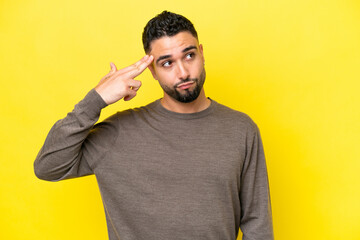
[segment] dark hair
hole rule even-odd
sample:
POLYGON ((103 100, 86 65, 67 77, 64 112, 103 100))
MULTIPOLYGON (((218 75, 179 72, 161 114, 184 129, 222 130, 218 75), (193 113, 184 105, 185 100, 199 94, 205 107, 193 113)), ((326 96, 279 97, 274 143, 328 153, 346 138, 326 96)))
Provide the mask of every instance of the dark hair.
POLYGON ((198 39, 197 33, 192 23, 188 19, 181 15, 166 11, 163 12, 150 20, 145 27, 142 36, 143 46, 146 53, 151 51, 150 45, 152 41, 160 38, 164 36, 168 36, 170 37, 175 35, 179 33, 179 32, 188 31, 197 39, 198 39))

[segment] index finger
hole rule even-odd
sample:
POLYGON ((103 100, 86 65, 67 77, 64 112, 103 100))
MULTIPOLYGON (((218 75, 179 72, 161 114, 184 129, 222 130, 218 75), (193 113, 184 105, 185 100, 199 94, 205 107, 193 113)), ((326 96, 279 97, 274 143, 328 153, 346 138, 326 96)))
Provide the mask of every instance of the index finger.
POLYGON ((132 65, 134 66, 133 69, 128 72, 131 77, 133 78, 141 74, 153 60, 153 56, 151 55, 149 56, 147 55, 139 61, 132 65))

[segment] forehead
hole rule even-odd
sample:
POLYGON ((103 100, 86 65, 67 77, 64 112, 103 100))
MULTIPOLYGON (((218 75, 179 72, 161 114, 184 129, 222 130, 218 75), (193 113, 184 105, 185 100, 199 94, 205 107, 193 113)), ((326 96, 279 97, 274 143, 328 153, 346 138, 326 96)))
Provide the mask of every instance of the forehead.
POLYGON ((181 32, 171 37, 167 36, 162 37, 151 42, 151 50, 149 54, 153 55, 155 58, 162 55, 171 55, 182 52, 182 50, 191 45, 196 46, 198 49, 198 40, 190 33, 186 31, 185 32, 181 32))

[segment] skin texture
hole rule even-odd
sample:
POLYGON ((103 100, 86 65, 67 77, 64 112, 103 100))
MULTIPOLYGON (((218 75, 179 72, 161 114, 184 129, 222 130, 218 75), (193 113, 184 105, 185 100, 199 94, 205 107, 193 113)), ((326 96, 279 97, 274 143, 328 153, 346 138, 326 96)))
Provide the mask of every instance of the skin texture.
POLYGON ((164 91, 164 96, 161 100, 161 104, 168 110, 181 113, 191 113, 200 111, 206 109, 210 104, 210 100, 206 98, 203 86, 205 79, 203 48, 201 44, 199 45, 198 40, 188 32, 181 32, 171 37, 165 36, 151 42, 151 49, 150 53, 137 62, 125 68, 118 70, 113 62, 111 65, 111 71, 103 77, 95 89, 108 105, 116 102, 123 98, 126 102, 136 96, 137 91, 141 86, 141 82, 134 79, 139 75, 148 67, 155 79, 158 80, 160 85, 164 91), (181 102, 174 97, 174 94, 182 96, 191 95, 197 89, 198 92, 190 102, 181 102))

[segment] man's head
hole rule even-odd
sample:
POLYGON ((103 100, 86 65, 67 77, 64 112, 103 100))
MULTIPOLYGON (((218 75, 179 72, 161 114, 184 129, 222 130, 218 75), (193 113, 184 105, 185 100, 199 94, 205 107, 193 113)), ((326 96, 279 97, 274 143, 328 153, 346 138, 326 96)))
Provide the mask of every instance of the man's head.
POLYGON ((186 18, 184 16, 173 13, 167 11, 163 11, 163 12, 150 20, 145 27, 143 33, 142 37, 143 45, 144 49, 147 54, 151 51, 151 42, 162 37, 166 36, 170 37, 175 35, 180 32, 187 31, 191 33, 197 40, 198 38, 197 33, 192 23, 186 18))
POLYGON ((144 49, 147 54, 154 56, 154 62, 149 68, 154 78, 158 80, 164 92, 164 97, 170 97, 180 102, 186 103, 194 101, 200 95, 205 79, 205 75, 203 51, 202 45, 198 43, 197 33, 192 23, 187 19, 180 15, 164 11, 149 21, 144 29, 143 38, 144 49))

